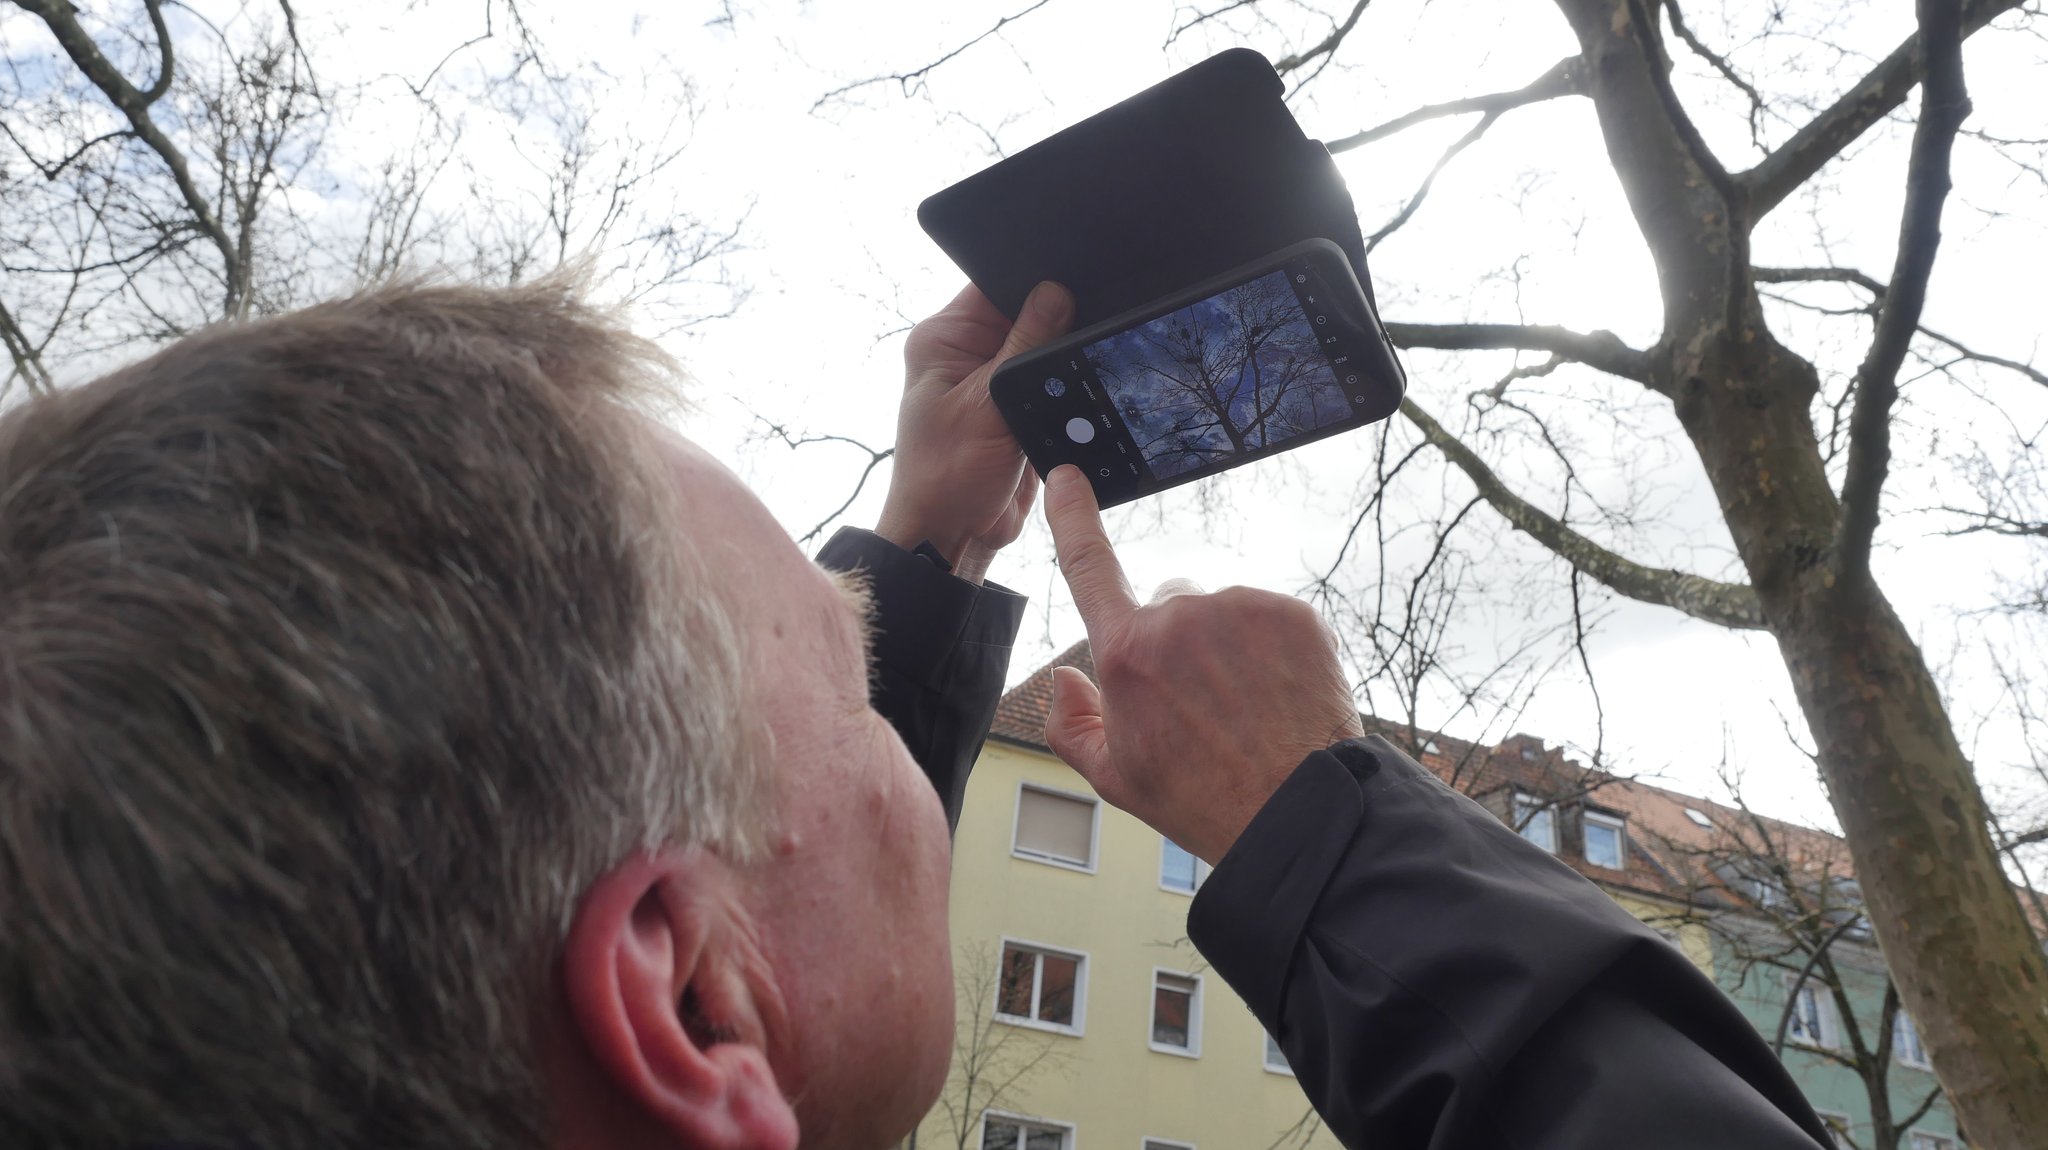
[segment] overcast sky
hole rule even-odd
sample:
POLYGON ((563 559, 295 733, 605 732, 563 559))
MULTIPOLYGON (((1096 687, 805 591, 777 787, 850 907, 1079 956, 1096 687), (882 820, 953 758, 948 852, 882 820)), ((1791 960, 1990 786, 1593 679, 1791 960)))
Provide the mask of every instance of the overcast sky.
MULTIPOLYGON (((949 299, 964 279, 915 225, 922 197, 1217 50, 1242 43, 1278 56, 1293 33, 1328 30, 1290 8, 1275 11, 1296 27, 1215 24, 1162 48, 1187 11, 1168 3, 1053 0, 908 87, 890 81, 817 103, 842 84, 927 65, 1029 2, 740 4, 730 25, 717 4, 582 3, 525 7, 561 61, 693 87, 700 111, 679 179, 694 210, 710 220, 745 218, 742 251, 727 266, 753 290, 740 313, 674 340, 703 405, 685 429, 742 473, 795 535, 808 531, 842 501, 868 460, 862 450, 830 442, 793 451, 760 438, 761 418, 883 446, 891 441, 904 327, 949 299)), ((1542 322, 1612 330, 1639 347, 1655 339, 1659 308, 1653 271, 1605 159, 1589 102, 1569 99, 1513 112, 1446 170, 1421 212, 1371 259, 1386 316, 1398 320, 1542 322)), ((1605 716, 1604 751, 1617 768, 1718 798, 1716 767, 1728 755, 1743 765, 1751 800, 1775 812, 1832 823, 1810 766, 1785 733, 1805 734, 1774 644, 1596 593, 1590 656, 1605 716)), ((1359 431, 1118 513, 1111 521, 1133 582, 1142 591, 1170 576, 1298 591, 1336 556, 1369 472, 1374 433, 1359 431)), ((1335 139, 1429 102, 1523 86, 1575 47, 1553 8, 1462 0, 1378 0, 1334 67, 1294 100, 1311 137, 1335 139)), ((1643 523, 1600 533, 1637 559, 1739 579, 1705 479, 1667 407, 1633 387, 1564 370, 1526 390, 1587 453, 1586 483, 1609 499, 1633 492, 1643 523)), ((2044 353, 2042 291, 2029 274, 2048 263, 2048 187, 1965 140, 1927 321, 1968 343, 2022 360, 2044 353)), ((1938 379, 1908 384, 1918 436, 1890 491, 1879 571, 1887 591, 1944 664, 1956 642, 1955 610, 1987 603, 1996 574, 2025 560, 2016 547, 1932 538, 1941 522, 1907 512, 1939 501, 1929 464, 1994 418, 1991 408, 1938 379)), ((1826 194, 1792 199, 1756 235, 1759 263, 1846 263, 1885 276, 1896 236, 1906 133, 1879 131, 1823 176, 1826 194)), ((1694 28, 1774 90, 1827 100, 1910 31, 1910 6, 1847 3, 1804 17, 1828 22, 1759 42, 1745 6, 1691 13, 1694 28)), ((1497 580, 1457 637, 1473 665, 1561 616, 1563 567, 1479 510, 1470 551, 1497 580)), ((2048 71, 2041 39, 1981 34, 1968 51, 1976 127, 2016 137, 2048 137, 2048 71)), ((481 31, 480 5, 442 3, 347 17, 352 59, 365 68, 419 77, 451 46, 481 31)), ((1390 217, 1469 117, 1433 125, 1339 157, 1368 232, 1390 217)), ((1576 664, 1553 645, 1549 683, 1519 717, 1422 715, 1465 737, 1519 730, 1586 749, 1596 743, 1595 709, 1576 664)), ((1012 668, 1018 678, 1082 635, 1040 526, 991 575, 1033 596, 1033 612, 1012 668)), ((1412 392, 1455 428, 1469 423, 1467 399, 1516 362, 1502 353, 1464 358, 1411 354, 1412 392)), ((1684 60, 1679 84, 1731 168, 1754 162, 1738 103, 1684 60)), ((1559 477, 1525 434, 1481 443, 1490 461, 1555 510, 1559 477)), ((1781 335, 1832 373, 1854 369, 1858 330, 1787 316, 1781 335)), ((1980 378, 2021 429, 2048 423, 2048 394, 2013 375, 1980 378)), ((883 467, 843 521, 871 524, 887 474, 883 467)), ((1806 112, 1765 120, 1766 140, 1784 140, 1806 112)), ((1993 725, 1988 760, 2017 753, 2009 733, 1993 725)), ((624 96, 607 112, 629 126, 642 109, 624 96)), ((1430 498, 1464 499, 1456 479, 1430 498)))

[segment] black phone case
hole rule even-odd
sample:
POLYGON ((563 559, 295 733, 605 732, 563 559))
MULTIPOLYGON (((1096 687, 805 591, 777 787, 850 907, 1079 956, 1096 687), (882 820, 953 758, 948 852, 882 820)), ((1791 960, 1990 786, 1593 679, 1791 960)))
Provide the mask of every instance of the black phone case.
POLYGON ((917 212, 924 229, 1003 313, 1015 318, 1031 288, 1044 279, 1062 282, 1076 295, 1076 329, 1137 308, 1305 239, 1327 238, 1344 251, 1369 299, 1371 291, 1355 209, 1334 161, 1322 144, 1306 137, 1282 100, 1283 83, 1266 59, 1250 49, 1231 49, 1206 60, 927 198, 917 212))

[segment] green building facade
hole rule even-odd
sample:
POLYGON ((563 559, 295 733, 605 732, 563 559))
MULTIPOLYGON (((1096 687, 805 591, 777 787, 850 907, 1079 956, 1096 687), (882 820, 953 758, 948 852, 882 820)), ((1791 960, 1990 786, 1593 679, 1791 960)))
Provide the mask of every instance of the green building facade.
MULTIPOLYGON (((1810 978, 1793 999, 1799 967, 1757 958, 1759 948, 1743 944, 1741 930, 1713 932, 1713 970, 1717 982, 1769 1042, 1776 1039, 1782 1022, 1785 1035, 1781 1058, 1812 1105, 1840 1132, 1839 1145, 1867 1150, 1877 1146, 1871 1091, 1858 1064, 1875 1070, 1887 980, 1886 968, 1874 943, 1852 934, 1838 939, 1828 951, 1858 1033, 1853 1035, 1832 987, 1822 978, 1810 978)), ((1882 1067, 1894 1129, 1905 1128, 1895 1145, 1898 1150, 1962 1150, 1956 1123, 1908 1015, 1900 1008, 1882 1067)), ((1742 924, 1757 935, 1769 930, 1763 923, 1742 924)))

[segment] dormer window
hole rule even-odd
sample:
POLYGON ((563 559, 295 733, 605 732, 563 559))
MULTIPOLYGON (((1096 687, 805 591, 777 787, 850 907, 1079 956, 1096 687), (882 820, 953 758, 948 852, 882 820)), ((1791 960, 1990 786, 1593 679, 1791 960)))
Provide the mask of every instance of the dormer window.
POLYGON ((1625 822, 1621 817, 1589 811, 1584 814, 1584 857, 1589 864, 1607 869, 1620 870, 1625 869, 1625 822))
POLYGON ((1521 836, 1552 854, 1557 853, 1557 841, 1555 811, 1538 796, 1518 792, 1514 797, 1514 824, 1521 836))

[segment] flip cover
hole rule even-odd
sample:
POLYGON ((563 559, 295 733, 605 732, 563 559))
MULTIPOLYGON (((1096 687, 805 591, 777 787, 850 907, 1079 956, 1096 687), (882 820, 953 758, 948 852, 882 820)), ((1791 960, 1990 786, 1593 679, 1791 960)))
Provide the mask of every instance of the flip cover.
POLYGON ((1306 239, 1326 238, 1342 248, 1370 299, 1363 241, 1348 191, 1327 149, 1305 136, 1282 100, 1283 82, 1264 57, 1246 48, 1221 53, 926 199, 917 212, 922 226, 1001 310, 1014 319, 1035 283, 1055 279, 1075 292, 1078 329, 1141 306, 1306 239))

